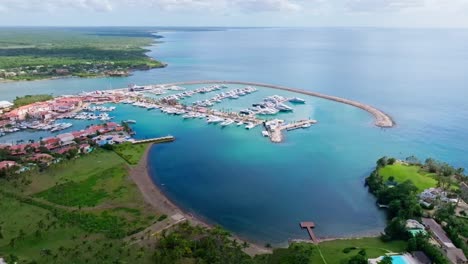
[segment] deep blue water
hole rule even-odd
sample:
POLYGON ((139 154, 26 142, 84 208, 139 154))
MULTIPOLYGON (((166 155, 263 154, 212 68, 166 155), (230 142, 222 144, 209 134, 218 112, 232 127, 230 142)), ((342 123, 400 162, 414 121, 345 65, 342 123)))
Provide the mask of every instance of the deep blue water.
MULTIPOLYGON (((64 94, 87 90, 124 87, 129 83, 146 84, 188 80, 209 79, 253 81, 290 86, 353 99, 374 105, 390 114, 398 124, 395 128, 383 130, 374 126, 370 115, 358 109, 318 99, 307 98, 309 103, 296 111, 298 116, 318 118, 319 124, 309 129, 286 133, 286 143, 272 144, 260 136, 260 129, 249 131, 235 127, 222 128, 199 121, 165 116, 156 111, 148 111, 127 106, 120 106, 114 115, 121 119, 137 119, 136 129, 139 138, 171 134, 177 137, 176 142, 151 149, 151 170, 154 179, 172 200, 187 210, 250 239, 266 242, 281 243, 290 238, 306 238, 306 233, 298 228, 298 221, 315 221, 318 236, 342 236, 359 235, 381 231, 385 223, 384 214, 374 206, 374 200, 363 186, 363 181, 372 169, 376 159, 384 155, 402 157, 417 155, 423 159, 430 156, 461 167, 468 167, 466 156, 468 145, 468 76, 465 71, 468 64, 468 30, 336 29, 322 29, 255 29, 197 32, 164 32, 165 43, 152 47, 151 55, 170 64, 168 68, 136 73, 127 78, 74 79, 0 84, 0 99, 11 99, 17 95, 40 93, 64 94)), ((255 99, 244 99, 226 107, 236 108, 255 99)), ((277 90, 270 94, 281 94, 277 90)))

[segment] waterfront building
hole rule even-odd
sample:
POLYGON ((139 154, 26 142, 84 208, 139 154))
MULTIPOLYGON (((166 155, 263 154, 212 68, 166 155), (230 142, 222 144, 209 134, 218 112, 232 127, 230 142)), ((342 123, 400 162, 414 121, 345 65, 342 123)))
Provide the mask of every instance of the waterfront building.
POLYGON ((432 233, 434 239, 435 239, 442 249, 447 258, 454 264, 458 264, 467 263, 467 259, 462 250, 456 247, 447 235, 443 229, 434 219, 430 218, 422 218, 423 223, 428 230, 432 233))
POLYGON ((13 167, 18 165, 17 164, 15 161, 1 161, 0 164, 0 170, 8 169, 13 167))

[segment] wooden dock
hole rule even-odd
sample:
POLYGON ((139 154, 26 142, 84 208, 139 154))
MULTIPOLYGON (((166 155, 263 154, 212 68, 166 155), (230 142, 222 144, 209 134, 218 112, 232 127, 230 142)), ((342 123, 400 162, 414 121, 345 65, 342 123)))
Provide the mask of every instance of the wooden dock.
POLYGON ((147 139, 141 140, 136 140, 131 143, 135 144, 153 143, 155 144, 171 142, 175 141, 175 137, 171 136, 167 136, 163 137, 160 137, 147 139))
POLYGON ((285 130, 288 131, 296 129, 303 128, 308 125, 316 124, 318 122, 315 120, 303 120, 299 121, 283 125, 269 131, 270 140, 275 143, 279 143, 283 141, 283 136, 282 132, 285 130))
POLYGON ((315 235, 312 230, 315 226, 316 225, 312 222, 301 222, 300 225, 301 228, 303 228, 307 229, 309 235, 311 239, 312 243, 317 244, 319 243, 319 241, 315 235))

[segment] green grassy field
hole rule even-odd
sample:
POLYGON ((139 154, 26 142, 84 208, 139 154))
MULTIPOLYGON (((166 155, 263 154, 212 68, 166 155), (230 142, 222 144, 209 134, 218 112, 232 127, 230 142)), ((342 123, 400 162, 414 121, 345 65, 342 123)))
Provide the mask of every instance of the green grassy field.
POLYGON ((152 255, 130 246, 123 246, 121 238, 127 233, 139 231, 156 222, 161 215, 144 202, 139 190, 128 177, 126 161, 114 152, 99 149, 92 153, 75 160, 67 161, 52 167, 44 173, 33 172, 23 176, 32 183, 24 187, 16 181, 0 180, 0 231, 0 256, 7 256, 13 254, 26 261, 35 260, 42 264, 51 261, 58 263, 68 263, 79 254, 80 260, 73 263, 100 263, 120 259, 149 259, 152 255), (114 245, 109 247, 108 242, 114 245))
MULTIPOLYGON (((360 239, 336 240, 319 243, 319 248, 327 264, 336 264, 347 263, 348 259, 357 254, 360 250, 365 249, 368 258, 375 258, 390 252, 405 252, 407 246, 405 241, 382 242, 379 238, 364 238, 360 239), (347 253, 343 253, 343 249, 352 247, 356 247, 347 253)), ((296 249, 279 249, 275 250, 273 255, 269 256, 269 260, 264 263, 278 264, 283 263, 306 263, 314 264, 325 263, 316 246, 311 244, 298 244, 296 249), (300 255, 308 256, 308 262, 293 262, 297 260, 300 255)))
POLYGON ((147 147, 147 145, 145 144, 141 144, 133 145, 130 143, 125 143, 123 144, 115 145, 113 146, 113 150, 130 164, 135 165, 139 162, 147 147))
POLYGON ((437 181, 434 177, 435 175, 427 173, 421 170, 420 166, 411 166, 400 164, 396 164, 392 165, 388 165, 384 167, 379 170, 379 174, 386 180, 393 175, 395 181, 399 182, 403 182, 407 180, 411 180, 416 187, 417 187, 419 191, 423 191, 425 189, 437 186, 437 181))

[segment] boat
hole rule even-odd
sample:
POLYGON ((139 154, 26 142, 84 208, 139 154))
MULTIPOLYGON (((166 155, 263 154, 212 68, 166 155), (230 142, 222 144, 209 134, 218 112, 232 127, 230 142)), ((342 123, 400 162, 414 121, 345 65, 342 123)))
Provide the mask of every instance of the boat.
POLYGON ((296 97, 294 97, 288 100, 288 101, 292 103, 302 103, 302 104, 306 102, 304 99, 296 97))
POLYGON ((215 116, 210 116, 209 118, 208 116, 207 122, 210 123, 218 123, 223 121, 223 119, 219 117, 215 116))
POLYGON ((123 123, 131 124, 135 124, 136 122, 136 120, 127 120, 122 122, 125 122, 123 123))
POLYGON ((262 130, 262 135, 265 137, 269 137, 269 132, 264 130, 263 132, 262 130))
POLYGON ((249 130, 257 126, 256 124, 252 123, 248 123, 245 128, 249 130))
POLYGON ((305 124, 300 127, 304 128, 308 128, 312 126, 311 124, 305 124))
POLYGON ((223 127, 231 125, 233 122, 234 124, 234 120, 228 119, 225 120, 225 121, 221 123, 221 127, 222 125, 223 127))
POLYGON ((294 109, 284 104, 278 104, 277 106, 276 104, 276 109, 277 109, 282 112, 292 112, 293 110, 294 109))
POLYGON ((235 124, 238 126, 240 126, 244 124, 242 121, 240 121, 235 124))

